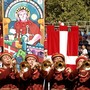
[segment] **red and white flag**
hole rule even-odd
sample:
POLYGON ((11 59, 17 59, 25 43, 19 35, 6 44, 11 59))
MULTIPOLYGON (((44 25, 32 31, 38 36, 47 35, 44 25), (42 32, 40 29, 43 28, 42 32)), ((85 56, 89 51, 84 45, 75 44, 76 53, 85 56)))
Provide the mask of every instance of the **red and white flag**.
POLYGON ((78 26, 73 26, 68 28, 67 26, 61 26, 57 29, 55 29, 54 25, 48 25, 47 28, 47 44, 48 54, 51 55, 55 53, 60 53, 64 55, 65 57, 65 61, 68 67, 69 65, 73 70, 75 67, 76 62, 75 62, 78 55, 78 46, 79 38, 78 34, 79 36, 78 31, 79 33, 78 29, 79 30, 78 26))
POLYGON ((13 55, 14 54, 19 51, 18 50, 18 49, 12 46, 10 46, 6 44, 4 46, 4 52, 7 52, 13 55))

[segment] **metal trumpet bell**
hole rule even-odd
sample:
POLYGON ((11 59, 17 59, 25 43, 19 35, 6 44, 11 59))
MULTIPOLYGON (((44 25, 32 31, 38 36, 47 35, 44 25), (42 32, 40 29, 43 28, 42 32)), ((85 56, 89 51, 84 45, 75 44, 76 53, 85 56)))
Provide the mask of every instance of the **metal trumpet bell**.
POLYGON ((66 67, 65 62, 63 61, 59 61, 54 64, 54 69, 59 72, 64 71, 66 67))
POLYGON ((90 60, 85 60, 87 61, 84 61, 81 67, 83 70, 90 70, 90 60))
POLYGON ((24 72, 27 72, 29 70, 30 66, 28 62, 24 61, 25 62, 21 62, 20 65, 20 70, 24 72))
POLYGON ((48 72, 49 70, 50 72, 50 70, 52 66, 52 65, 51 61, 47 60, 43 61, 43 63, 41 65, 41 69, 48 72))

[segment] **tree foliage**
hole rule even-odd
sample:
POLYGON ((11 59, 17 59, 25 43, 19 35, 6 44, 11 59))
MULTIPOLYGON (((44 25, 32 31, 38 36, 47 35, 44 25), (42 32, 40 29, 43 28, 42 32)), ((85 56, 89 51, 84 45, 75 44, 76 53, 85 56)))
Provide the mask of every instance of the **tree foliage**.
POLYGON ((57 21, 70 22, 75 21, 73 22, 80 21, 89 21, 90 19, 90 0, 46 0, 45 7, 45 18, 46 22, 50 22, 51 23, 57 21))

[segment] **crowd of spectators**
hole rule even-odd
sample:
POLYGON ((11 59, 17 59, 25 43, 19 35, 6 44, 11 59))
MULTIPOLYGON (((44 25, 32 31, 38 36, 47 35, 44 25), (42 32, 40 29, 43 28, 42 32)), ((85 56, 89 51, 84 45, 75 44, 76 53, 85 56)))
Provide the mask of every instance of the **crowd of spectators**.
POLYGON ((79 54, 78 52, 79 56, 82 55, 86 56, 86 57, 90 58, 90 34, 85 31, 84 32, 80 31, 79 32, 79 54))

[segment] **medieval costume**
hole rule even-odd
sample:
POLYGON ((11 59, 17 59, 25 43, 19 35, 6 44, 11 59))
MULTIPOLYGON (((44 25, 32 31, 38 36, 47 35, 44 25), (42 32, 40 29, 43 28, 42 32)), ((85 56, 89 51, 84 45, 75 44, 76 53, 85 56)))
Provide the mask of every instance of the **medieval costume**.
MULTIPOLYGON (((90 70, 86 70, 84 69, 88 66, 86 65, 85 67, 84 62, 86 62, 87 58, 86 58, 82 56, 80 58, 79 56, 76 60, 76 62, 77 66, 81 59, 82 60, 83 58, 83 62, 81 66, 74 71, 69 75, 69 80, 71 80, 73 84, 73 86, 72 90, 90 90, 90 84, 89 86, 90 80, 90 70), (83 66, 84 66, 84 67, 83 68, 83 66)), ((89 63, 88 62, 88 64, 89 64, 89 63)))
POLYGON ((37 63, 37 64, 33 66, 33 63, 31 61, 29 62, 29 60, 32 60, 32 61, 36 60, 34 63, 39 60, 38 59, 38 57, 36 55, 32 54, 28 54, 25 59, 29 64, 30 66, 30 67, 27 71, 23 73, 21 80, 21 90, 38 90, 36 89, 41 90, 43 90, 43 79, 40 73, 40 69, 38 61, 37 63), (22 89, 22 87, 23 87, 23 88, 22 89))
POLYGON ((19 90, 19 88, 18 75, 16 71, 15 73, 15 68, 12 67, 14 66, 10 67, 10 63, 12 60, 12 56, 8 53, 3 53, 0 55, 0 59, 2 62, 3 66, 4 67, 0 68, 0 90, 19 90))

